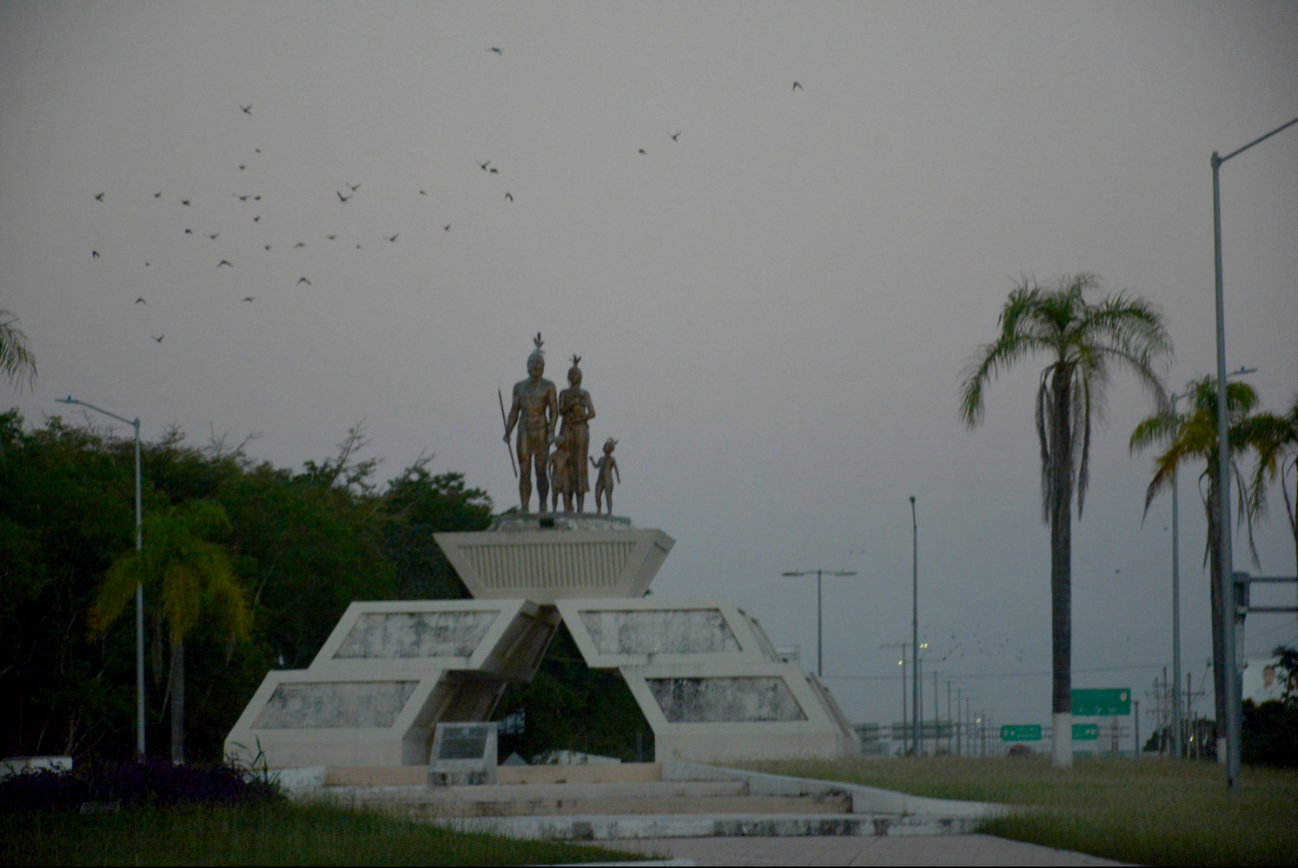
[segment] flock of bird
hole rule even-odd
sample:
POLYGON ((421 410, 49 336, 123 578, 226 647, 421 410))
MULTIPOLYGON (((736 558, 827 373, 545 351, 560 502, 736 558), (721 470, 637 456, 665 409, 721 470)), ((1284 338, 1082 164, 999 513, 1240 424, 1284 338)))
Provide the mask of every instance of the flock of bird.
MULTIPOLYGON (((249 206, 249 212, 238 216, 244 220, 249 220, 263 229, 268 229, 272 221, 263 222, 263 197, 261 193, 231 190, 230 195, 242 206, 249 206)), ((183 211, 178 211, 176 226, 182 237, 204 237, 213 243, 222 237, 222 229, 194 231, 183 211)), ((335 192, 337 207, 346 208, 360 193, 364 183, 346 181, 335 192)), ((216 261, 212 268, 235 270, 237 256, 226 249, 214 254, 216 261)), ((239 172, 247 172, 251 165, 255 172, 262 157, 262 148, 253 148, 252 154, 236 164, 239 172)), ((500 168, 488 160, 476 161, 479 170, 489 176, 502 176, 500 168)), ((111 208, 116 196, 109 196, 107 190, 92 194, 94 202, 111 208)), ((396 245, 402 237, 400 232, 375 236, 390 245, 396 245)), ((188 198, 175 198, 181 209, 193 209, 196 197, 190 193, 188 198)), ((308 274, 302 274, 292 286, 314 286, 308 274)), ((91 250, 92 260, 108 260, 106 248, 102 254, 98 246, 91 250)), ((167 204, 163 191, 153 191, 150 197, 161 205, 167 204)), ((260 245, 264 254, 276 249, 276 243, 267 243, 264 236, 260 245)), ((252 117, 254 106, 237 104, 243 115, 252 117)), ((327 242, 337 242, 342 236, 336 232, 322 236, 327 242)), ((502 201, 511 204, 515 202, 513 192, 505 190, 502 201)), ((239 303, 252 303, 257 300, 255 295, 243 295, 239 303)), ((143 296, 137 296, 132 304, 148 306, 148 300, 143 296)), ((290 249, 308 248, 307 241, 297 240, 290 249)), ((451 232, 453 222, 440 223, 443 234, 451 232)), ((679 131, 667 136, 674 143, 678 143, 683 132, 679 131)), ((162 344, 165 334, 149 335, 155 343, 162 344)), ((501 56, 505 53, 498 47, 490 47, 485 51, 501 56)), ((428 197, 428 190, 417 188, 417 196, 428 197)), ((804 88, 795 80, 792 87, 795 92, 804 88)), ((647 148, 638 148, 638 155, 648 155, 647 148)), ((355 249, 363 249, 363 244, 356 240, 355 249)), ((144 261, 144 267, 152 267, 152 261, 144 261)))

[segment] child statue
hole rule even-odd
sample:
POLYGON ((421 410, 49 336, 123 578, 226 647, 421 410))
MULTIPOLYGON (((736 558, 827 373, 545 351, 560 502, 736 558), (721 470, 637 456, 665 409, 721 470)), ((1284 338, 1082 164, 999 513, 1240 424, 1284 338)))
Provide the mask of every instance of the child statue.
POLYGON ((564 496, 564 512, 573 512, 572 480, 573 479, 567 433, 562 433, 551 441, 555 450, 549 456, 548 465, 553 501, 552 512, 557 512, 560 496, 564 496))
POLYGON ((603 456, 597 463, 593 457, 589 459, 592 465, 596 467, 598 473, 595 491, 597 514, 599 513, 601 494, 606 499, 608 515, 612 515, 612 494, 615 474, 620 485, 620 472, 612 455, 614 449, 618 441, 610 437, 603 446, 603 456))

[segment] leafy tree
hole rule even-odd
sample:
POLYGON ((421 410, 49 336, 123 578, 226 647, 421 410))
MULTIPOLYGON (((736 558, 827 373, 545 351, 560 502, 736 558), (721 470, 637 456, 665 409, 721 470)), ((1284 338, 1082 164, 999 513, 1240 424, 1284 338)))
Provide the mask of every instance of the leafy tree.
POLYGON ((1146 301, 1117 294, 1092 305, 1084 295, 1099 288, 1098 278, 1089 274, 1061 278, 1054 286, 1043 287, 1026 278, 1012 290, 999 318, 1001 332, 995 341, 981 347, 965 370, 960 403, 961 418, 972 429, 985 417, 984 393, 990 381, 1030 355, 1043 354, 1052 359, 1040 376, 1035 415, 1041 454, 1042 515, 1051 532, 1053 764, 1058 767, 1071 767, 1071 703, 1071 511, 1074 494, 1080 519, 1089 480, 1089 452, 1093 417, 1099 418, 1113 369, 1130 371, 1163 404, 1165 393, 1155 366, 1172 348, 1160 313, 1146 301))
POLYGON ((382 508, 386 520, 383 531, 383 547, 385 555, 396 571, 395 599, 449 599, 466 598, 470 595, 432 535, 436 532, 468 532, 485 530, 493 519, 491 498, 483 490, 466 488, 462 473, 430 474, 426 466, 432 457, 421 457, 397 478, 390 481, 383 497, 382 508))
POLYGON ((20 391, 25 382, 29 387, 36 377, 37 371, 36 359, 28 346, 26 336, 19 326, 19 319, 9 311, 0 308, 0 370, 11 383, 16 383, 20 391))
MULTIPOLYGON (((1218 556, 1218 528, 1221 522, 1218 492, 1217 379, 1208 375, 1187 384, 1188 410, 1174 415, 1169 407, 1141 421, 1130 436, 1129 447, 1133 453, 1158 444, 1166 444, 1166 450, 1155 458, 1155 471, 1147 490, 1145 504, 1146 513, 1156 495, 1170 487, 1174 475, 1188 463, 1203 462, 1199 491, 1209 523, 1204 556, 1210 567, 1210 585, 1214 686, 1216 697, 1216 720, 1225 721, 1226 704, 1222 609, 1220 602, 1220 562, 1218 556)), ((1255 446, 1256 438, 1250 414, 1259 402, 1256 391, 1245 382, 1228 382, 1226 388, 1229 442, 1232 459, 1255 446)), ((1243 487, 1243 477, 1235 465, 1234 475, 1239 491, 1239 520, 1250 528, 1250 548, 1252 552, 1251 515, 1243 487)))
POLYGON ((496 709, 495 719, 504 721, 512 715, 523 724, 521 734, 502 733, 500 744, 502 755, 517 752, 529 761, 550 750, 570 750, 618 757, 626 761, 637 760, 636 733, 642 734, 640 745, 643 756, 653 757, 654 745, 652 731, 625 681, 617 671, 589 669, 566 626, 561 623, 532 682, 508 685, 496 709))
POLYGON ((103 574, 115 555, 134 544, 133 463, 117 463, 106 450, 105 436, 93 429, 68 427, 56 416, 41 430, 25 432, 18 412, 0 413, 0 446, 6 453, 6 467, 0 474, 0 697, 0 748, 5 754, 79 754, 92 748, 128 754, 133 742, 134 692, 113 689, 116 682, 134 686, 134 635, 110 635, 88 645, 86 617, 103 574))
POLYGON ((1298 396, 1295 397, 1290 407, 1283 415, 1257 413, 1251 420, 1253 441, 1258 453, 1258 461, 1250 488, 1250 500, 1255 514, 1260 515, 1265 512, 1267 484, 1278 480, 1295 545, 1295 557, 1298 564, 1298 396), (1287 477, 1291 470, 1294 474, 1294 499, 1290 498, 1287 477))
POLYGON ((228 626, 231 642, 248 637, 250 615, 243 590, 232 570, 224 550, 209 537, 231 529, 225 510, 213 501, 200 500, 163 512, 155 512, 144 518, 144 552, 129 551, 120 556, 108 570, 90 614, 90 627, 101 633, 124 612, 134 598, 137 584, 144 584, 148 598, 156 600, 155 619, 165 629, 171 646, 171 666, 169 678, 172 762, 184 762, 185 666, 185 638, 196 628, 203 612, 213 613, 228 626))

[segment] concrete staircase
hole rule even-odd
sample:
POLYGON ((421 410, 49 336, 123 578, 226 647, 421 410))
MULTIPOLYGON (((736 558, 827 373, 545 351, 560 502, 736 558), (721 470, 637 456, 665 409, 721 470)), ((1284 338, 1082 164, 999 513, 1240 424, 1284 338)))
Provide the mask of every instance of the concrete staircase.
POLYGON ((429 788, 422 783, 427 771, 421 768, 319 769, 311 784, 294 788, 297 798, 322 799, 471 831, 487 831, 519 837, 582 840, 681 837, 851 835, 920 835, 969 834, 976 830, 982 818, 1004 809, 1000 806, 917 797, 855 785, 780 776, 687 763, 594 766, 499 767, 499 784, 429 788))

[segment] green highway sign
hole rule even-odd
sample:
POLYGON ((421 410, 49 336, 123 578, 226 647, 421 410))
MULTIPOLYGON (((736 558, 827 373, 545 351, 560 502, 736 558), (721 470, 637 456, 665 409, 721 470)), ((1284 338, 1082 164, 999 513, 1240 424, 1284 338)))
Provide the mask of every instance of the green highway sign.
POLYGON ((1001 738, 1002 742, 1019 741, 1042 741, 1042 725, 1002 725, 1001 730, 1001 738))
POLYGON ((1073 724, 1072 729, 1072 737, 1074 741, 1089 740, 1098 740, 1098 724, 1073 724))
POLYGON ((1131 715, 1131 689, 1124 689, 1106 689, 1072 690, 1072 714, 1078 716, 1100 716, 1131 715))

